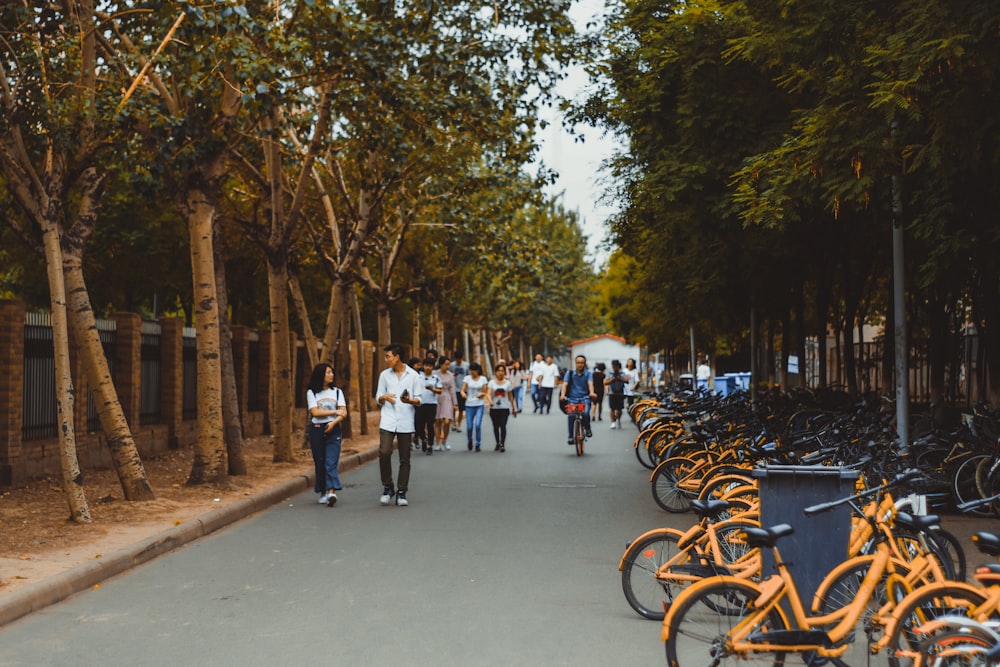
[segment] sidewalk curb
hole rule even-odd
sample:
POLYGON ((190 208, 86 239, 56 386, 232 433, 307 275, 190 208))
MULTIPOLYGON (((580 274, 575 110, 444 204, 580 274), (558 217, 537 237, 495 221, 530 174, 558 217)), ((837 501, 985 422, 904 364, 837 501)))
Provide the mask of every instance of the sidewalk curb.
MULTIPOLYGON (((8 595, 0 595, 0 627, 27 615, 63 600, 78 592, 92 587, 107 579, 214 532, 311 488, 315 474, 311 472, 305 475, 299 475, 272 488, 207 513, 101 558, 81 564, 41 581, 27 585, 8 595)), ((342 457, 339 468, 341 472, 349 471, 377 458, 378 446, 342 457)))

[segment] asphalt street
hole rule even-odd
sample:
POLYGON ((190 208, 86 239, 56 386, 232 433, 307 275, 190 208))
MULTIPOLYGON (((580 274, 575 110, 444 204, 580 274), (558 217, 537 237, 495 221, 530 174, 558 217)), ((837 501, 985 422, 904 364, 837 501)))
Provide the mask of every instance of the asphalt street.
POLYGON ((334 509, 318 505, 312 492, 295 495, 260 513, 0 629, 0 665, 436 665, 658 665, 664 662, 659 623, 643 620, 629 608, 622 595, 617 565, 626 541, 657 525, 690 526, 692 515, 670 516, 657 509, 650 496, 647 473, 633 455, 634 426, 610 431, 608 421, 597 422, 583 458, 566 444, 566 417, 555 411, 549 416, 523 414, 511 422, 506 453, 494 452, 489 420, 485 420, 482 453, 466 451, 464 433, 451 435, 452 452, 414 453, 408 507, 381 506, 377 462, 345 473, 345 489, 334 509))

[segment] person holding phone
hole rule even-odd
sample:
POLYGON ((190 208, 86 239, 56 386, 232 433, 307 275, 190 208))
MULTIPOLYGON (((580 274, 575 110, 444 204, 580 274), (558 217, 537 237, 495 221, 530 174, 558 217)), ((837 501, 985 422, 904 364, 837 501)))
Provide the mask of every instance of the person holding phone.
POLYGON ((415 429, 415 409, 421 402, 419 397, 424 387, 420 374, 402 360, 403 347, 394 343, 384 347, 384 357, 387 368, 379 375, 376 393, 376 400, 381 408, 379 431, 379 466, 383 490, 380 500, 381 505, 389 505, 395 497, 396 506, 408 506, 407 492, 410 474, 411 445, 415 429), (394 485, 391 459, 394 441, 399 455, 398 477, 394 485))

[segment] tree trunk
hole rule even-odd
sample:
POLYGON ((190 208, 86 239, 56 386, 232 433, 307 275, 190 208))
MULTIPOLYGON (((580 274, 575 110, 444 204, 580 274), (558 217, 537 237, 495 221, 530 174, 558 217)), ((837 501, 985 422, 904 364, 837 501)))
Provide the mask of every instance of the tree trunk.
MULTIPOLYGON (((197 336, 197 399, 198 407, 195 452, 188 484, 193 485, 223 480, 226 475, 224 429, 222 414, 222 380, 221 375, 219 315, 215 274, 215 265, 213 247, 213 221, 215 216, 214 193, 217 181, 208 177, 206 182, 190 184, 185 193, 182 205, 189 228, 194 300, 194 319, 197 336)), ((205 171, 213 174, 221 173, 221 164, 211 164, 205 171)), ((216 158, 214 162, 222 162, 222 158, 216 158)))
POLYGON ((273 406, 272 426, 274 435, 273 461, 278 462, 294 462, 291 433, 292 429, 292 376, 291 341, 289 330, 287 287, 288 282, 287 265, 284 255, 277 256, 269 252, 268 261, 268 283, 270 307, 270 331, 271 335, 273 406))
POLYGON ((367 416, 370 390, 365 382, 367 361, 364 351, 364 341, 360 311, 356 290, 352 290, 352 312, 354 323, 355 344, 357 360, 359 396, 358 395, 357 411, 359 418, 361 435, 368 434, 368 423, 367 416))
POLYGON ((379 349, 381 349, 392 342, 391 337, 391 317, 389 304, 379 301, 376 306, 377 312, 379 349))
POLYGON ((319 353, 318 342, 313 331, 308 315, 308 309, 303 296, 297 272, 289 266, 289 292, 298 317, 302 326, 302 331, 309 367, 313 369, 319 362, 319 353))
POLYGON ((858 315, 857 312, 858 304, 848 298, 845 302, 844 323, 844 342, 843 347, 844 371, 848 392, 854 397, 859 394, 859 389, 854 336, 854 325, 858 315))
POLYGON ((125 499, 131 501, 153 500, 155 496, 148 479, 132 433, 121 406, 100 338, 84 278, 80 257, 71 250, 65 253, 63 259, 63 272, 67 289, 68 307, 68 320, 81 353, 94 395, 99 419, 125 499))
POLYGON ((56 409, 60 439, 60 457, 64 487, 72 521, 79 523, 91 523, 91 517, 83 487, 83 477, 77 460, 74 424, 74 390, 71 373, 65 287, 59 225, 50 219, 39 220, 42 230, 42 238, 46 256, 46 267, 50 292, 54 361, 56 380, 56 409))
POLYGON ((225 263, 221 250, 221 240, 218 235, 219 229, 216 223, 215 271, 220 317, 219 321, 221 346, 220 345, 222 380, 222 412, 224 427, 224 438, 227 455, 227 474, 237 476, 247 475, 246 461, 244 454, 244 443, 232 345, 232 335, 228 315, 228 296, 226 278, 225 263))

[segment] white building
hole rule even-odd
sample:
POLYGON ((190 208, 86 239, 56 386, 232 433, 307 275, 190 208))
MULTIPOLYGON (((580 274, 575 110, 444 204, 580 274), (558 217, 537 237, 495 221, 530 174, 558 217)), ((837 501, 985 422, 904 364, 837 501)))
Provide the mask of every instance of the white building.
POLYGON ((612 360, 618 359, 624 369, 628 358, 635 359, 637 367, 642 367, 641 347, 637 345, 630 345, 623 338, 609 334, 602 334, 570 343, 570 358, 574 360, 577 355, 584 355, 587 360, 587 365, 592 371, 597 363, 603 362, 610 371, 612 360))

